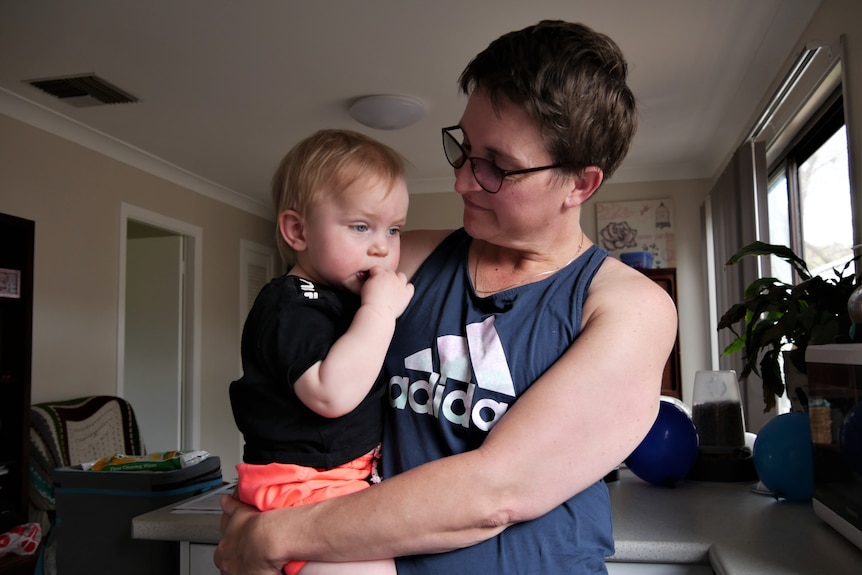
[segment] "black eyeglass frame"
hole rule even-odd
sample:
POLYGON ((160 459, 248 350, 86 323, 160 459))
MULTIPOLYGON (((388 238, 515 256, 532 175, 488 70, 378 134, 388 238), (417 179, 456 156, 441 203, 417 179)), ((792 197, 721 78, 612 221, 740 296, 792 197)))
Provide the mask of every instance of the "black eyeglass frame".
POLYGON ((505 178, 510 176, 530 173, 563 167, 563 164, 559 164, 515 170, 503 170, 491 161, 484 158, 474 157, 468 156, 466 151, 463 146, 450 132, 454 130, 458 130, 463 131, 459 125, 442 128, 442 133, 444 153, 448 162, 455 169, 460 169, 469 159, 471 166, 471 170, 474 177, 481 188, 488 193, 495 194, 501 189, 505 178), (477 175, 477 163, 483 164, 489 168, 491 173, 499 174, 499 182, 495 190, 488 189, 479 179, 477 175), (448 153, 447 149, 447 138, 460 149, 461 159, 460 163, 453 162, 448 153))

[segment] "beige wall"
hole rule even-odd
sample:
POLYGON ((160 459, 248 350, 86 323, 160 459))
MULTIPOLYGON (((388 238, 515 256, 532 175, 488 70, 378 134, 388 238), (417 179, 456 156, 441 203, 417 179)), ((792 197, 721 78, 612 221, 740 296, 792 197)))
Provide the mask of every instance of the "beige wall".
POLYGON ((406 229, 453 229, 462 226, 462 202, 459 195, 453 191, 454 179, 453 177, 452 184, 440 190, 440 192, 419 194, 411 193, 406 229))
MULTIPOLYGON (((36 402, 116 391, 120 205, 124 202, 203 228, 202 375, 202 448, 222 456, 226 477, 236 461, 238 438, 232 422, 226 385, 239 371, 239 244, 242 237, 264 245, 271 242, 272 224, 264 219, 196 193, 0 114, 0 211, 36 221, 33 398, 36 402)), ((680 299, 679 304, 684 398, 689 396, 695 371, 707 365, 709 355, 699 209, 711 185, 710 180, 607 184, 585 208, 582 219, 586 232, 595 239, 594 202, 672 197, 675 208, 680 299)), ((852 169, 857 186, 862 184, 862 167, 858 158, 862 127, 862 28, 852 24, 862 20, 862 4, 853 0, 826 0, 788 60, 788 66, 804 43, 814 39, 830 40, 846 33, 847 59, 845 63, 850 103, 848 123, 851 146, 856 148, 852 169)), ((461 205, 458 196, 451 192, 415 195, 411 200, 409 227, 449 228, 460 224, 461 205)), ((776 70, 776 80, 784 73, 776 70)))
POLYGON ((231 475, 238 453, 238 435, 233 425, 226 385, 239 373, 239 249, 241 237, 269 246, 272 242, 272 222, 198 194, 0 114, 0 211, 36 221, 34 287, 32 399, 34 403, 93 394, 116 394, 120 219, 120 203, 127 203, 203 229, 201 368, 201 448, 222 456, 225 476, 231 475))

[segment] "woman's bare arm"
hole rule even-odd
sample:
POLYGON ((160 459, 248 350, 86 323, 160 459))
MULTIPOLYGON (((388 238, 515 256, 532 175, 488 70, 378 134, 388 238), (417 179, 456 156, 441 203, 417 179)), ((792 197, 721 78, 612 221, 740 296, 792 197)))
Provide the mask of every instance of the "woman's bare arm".
POLYGON ((583 332, 575 344, 519 399, 495 427, 479 449, 431 462, 358 493, 309 506, 259 513, 226 501, 223 537, 215 557, 225 573, 276 573, 289 558, 333 561, 360 560, 448 550, 468 546, 493 536, 510 525, 540 516, 595 482, 619 463, 637 446, 650 428, 657 412, 662 371, 675 337, 676 311, 666 293, 644 276, 609 258, 593 280, 584 313, 583 332))
POLYGON ((402 232, 401 239, 401 256, 398 271, 405 273, 408 278, 412 278, 422 263, 430 254, 453 230, 415 230, 413 231, 402 232))

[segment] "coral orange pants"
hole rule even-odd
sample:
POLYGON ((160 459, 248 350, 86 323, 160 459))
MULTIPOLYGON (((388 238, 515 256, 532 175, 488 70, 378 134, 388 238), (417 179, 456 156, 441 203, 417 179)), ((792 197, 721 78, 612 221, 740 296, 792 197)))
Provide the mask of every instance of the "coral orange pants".
MULTIPOLYGON (((254 506, 263 511, 308 504, 359 491, 369 486, 367 480, 371 473, 374 451, 334 469, 322 470, 290 464, 273 463, 264 465, 257 465, 241 463, 237 465, 238 479, 236 494, 242 502, 254 506)), ((292 561, 283 567, 285 575, 297 575, 307 561, 292 561)))

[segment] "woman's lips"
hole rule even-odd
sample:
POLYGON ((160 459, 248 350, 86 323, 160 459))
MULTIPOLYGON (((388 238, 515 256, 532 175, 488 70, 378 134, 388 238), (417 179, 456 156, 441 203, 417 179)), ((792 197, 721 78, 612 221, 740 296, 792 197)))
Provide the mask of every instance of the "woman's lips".
POLYGON ((469 210, 488 211, 487 209, 473 202, 466 197, 462 197, 465 208, 469 210))

